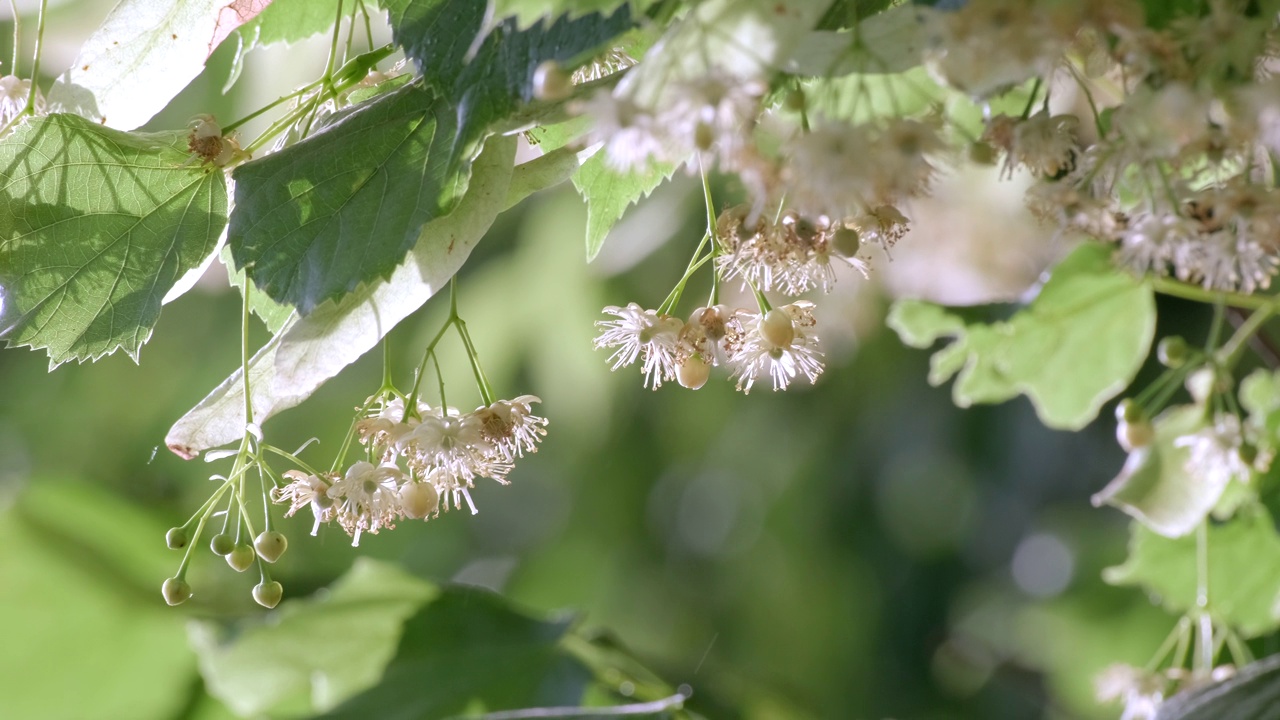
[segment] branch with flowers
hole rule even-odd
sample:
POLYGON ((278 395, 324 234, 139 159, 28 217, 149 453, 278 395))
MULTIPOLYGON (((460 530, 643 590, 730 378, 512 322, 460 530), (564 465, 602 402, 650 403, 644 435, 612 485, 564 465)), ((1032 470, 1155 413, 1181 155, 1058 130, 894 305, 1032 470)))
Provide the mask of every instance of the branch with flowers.
POLYGON ((533 193, 570 180, 588 205, 587 260, 593 259, 626 209, 675 176, 699 177, 707 224, 666 297, 624 298, 604 308, 595 343, 615 371, 638 363, 644 387, 699 389, 720 371, 743 392, 822 382, 824 293, 875 275, 899 243, 946 241, 912 233, 914 209, 945 175, 976 167, 1028 184, 1024 200, 1059 259, 1005 321, 984 323, 922 299, 898 299, 886 321, 911 347, 949 341, 932 356, 930 382, 949 382, 959 406, 1028 397, 1046 426, 1079 431, 1117 398, 1117 435, 1129 461, 1094 500, 1133 516, 1131 557, 1106 578, 1160 594, 1179 619, 1148 667, 1109 671, 1099 695, 1125 702, 1124 718, 1196 719, 1208 711, 1166 698, 1214 686, 1221 697, 1247 701, 1250 640, 1280 629, 1280 545, 1267 504, 1278 488, 1273 460, 1280 445, 1280 373, 1249 348, 1267 345, 1278 302, 1269 287, 1280 268, 1280 86, 1271 75, 1280 60, 1280 3, 1237 0, 1138 1, 978 0, 957 3, 766 0, 490 0, 325 0, 323 14, 302 0, 216 6, 185 0, 163 32, 139 20, 158 3, 123 0, 63 74, 43 88, 39 57, 46 12, 41 2, 31 63, 13 61, 0 86, 0 338, 48 353, 51 367, 122 351, 137 359, 165 304, 218 259, 243 295, 240 367, 172 427, 165 444, 182 458, 233 459, 204 504, 166 540, 185 553, 162 593, 173 606, 193 596, 185 575, 202 541, 238 571, 259 570, 253 599, 271 609, 285 594, 268 570, 289 544, 272 522, 273 503, 339 525, 353 540, 474 503, 470 491, 481 477, 506 485, 548 432, 533 394, 501 400, 459 309, 455 275, 498 217, 533 193), (449 286, 449 312, 407 384, 386 361, 381 384, 359 406, 328 467, 265 442, 264 426, 369 351, 385 347, 388 331, 449 286), (140 133, 230 36, 240 42, 239 68, 257 44, 292 42, 319 31, 330 40, 320 76, 228 123, 200 114, 186 128, 140 133), (452 331, 464 350, 482 405, 467 413, 449 405, 437 347, 452 331), (1214 308, 1206 338, 1155 337, 1159 295, 1214 308), (1275 554, 1266 577, 1236 578, 1212 570, 1261 551, 1275 554), (1130 388, 1153 350, 1163 370, 1148 386, 1130 388), (248 327, 256 315, 273 338, 254 352, 248 327), (686 302, 686 289, 709 286, 705 302, 686 302), (1244 603, 1243 593, 1264 593, 1267 603, 1244 603))

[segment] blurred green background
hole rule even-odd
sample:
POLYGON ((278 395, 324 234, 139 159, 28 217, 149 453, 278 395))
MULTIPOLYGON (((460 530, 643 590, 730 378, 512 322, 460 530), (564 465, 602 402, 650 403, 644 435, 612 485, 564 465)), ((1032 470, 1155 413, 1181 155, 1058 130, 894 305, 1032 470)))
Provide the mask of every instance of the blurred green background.
MULTIPOLYGON (((596 264, 581 259, 585 209, 569 187, 541 194, 501 217, 460 274, 460 307, 500 395, 538 394, 552 425, 540 452, 519 462, 508 488, 485 482, 474 493, 479 515, 456 513, 366 538, 357 550, 336 526, 311 539, 307 517, 282 522, 291 548, 273 570, 291 599, 329 585, 361 556, 385 559, 422 578, 488 586, 531 612, 573 609, 585 626, 610 630, 669 683, 693 688, 691 708, 710 718, 1103 718, 1119 714, 1093 702, 1092 677, 1111 662, 1145 663, 1174 622, 1138 591, 1107 587, 1098 573, 1124 559, 1127 526, 1119 512, 1091 508, 1088 500, 1124 462, 1107 419, 1077 434, 1047 431, 1023 399, 998 407, 956 409, 946 389, 926 385, 928 354, 904 348, 880 322, 888 302, 872 284, 845 276, 833 298, 817 298, 831 362, 816 387, 741 395, 720 375, 696 394, 675 386, 647 392, 634 368, 611 374, 591 342, 601 306, 635 301, 656 306, 677 278, 701 232, 702 209, 692 181, 678 178, 620 226, 596 264)), ((189 576, 197 596, 180 608, 165 607, 158 589, 180 558, 164 548, 164 529, 183 522, 212 489, 206 478, 226 466, 181 461, 162 447, 167 427, 237 366, 240 299, 216 274, 166 309, 137 366, 123 355, 49 372, 43 355, 17 349, 0 352, 0 602, 6 633, 0 645, 0 718, 231 718, 206 690, 188 639, 187 620, 262 616, 249 594, 253 582, 202 550, 189 576)), ((232 57, 227 47, 214 54, 208 70, 149 127, 178 128, 199 111, 236 118, 278 89, 314 74, 315 48, 304 46, 257 55, 231 95, 219 93, 232 57)), ((378 386, 381 360, 375 351, 328 384, 306 404, 267 423, 268 441, 289 450, 316 436, 306 457, 328 464, 357 406, 378 386)), ((52 3, 46 82, 65 66, 111 3, 52 3)), ((445 310, 433 302, 390 334, 393 364, 403 388, 445 310)), ((452 403, 466 408, 478 401, 456 343, 445 363, 452 403)), ((911 273, 933 254, 918 232, 899 248, 911 273)), ((1162 321, 1193 332, 1203 319, 1175 303, 1162 306, 1162 321)), ((9 55, 11 23, 0 23, 0 58, 9 55)), ((688 313, 705 287, 694 284, 681 310, 688 313)), ((1008 312, 999 306, 974 313, 994 318, 1008 312)))

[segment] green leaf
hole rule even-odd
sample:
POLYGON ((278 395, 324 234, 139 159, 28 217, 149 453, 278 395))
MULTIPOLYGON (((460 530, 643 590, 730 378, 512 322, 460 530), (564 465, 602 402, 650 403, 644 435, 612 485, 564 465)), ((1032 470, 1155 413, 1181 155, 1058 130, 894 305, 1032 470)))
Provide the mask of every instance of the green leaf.
POLYGON ((859 22, 855 31, 837 31, 828 29, 822 24, 829 23, 830 15, 822 20, 819 29, 807 34, 786 59, 784 68, 793 74, 830 78, 853 73, 870 74, 903 72, 919 65, 929 41, 927 30, 930 26, 925 20, 925 11, 915 4, 907 3, 878 13, 859 22))
POLYGON ((33 477, 16 501, 0 513, 0 610, 6 618, 4 642, 0 642, 0 718, 129 718, 133 720, 166 720, 180 716, 197 675, 183 632, 184 614, 165 605, 160 596, 160 579, 172 573, 180 558, 163 547, 164 525, 96 484, 61 482, 33 477))
POLYGON ((209 692, 242 716, 249 717, 284 709, 308 713, 325 711, 359 692, 375 685, 395 652, 404 621, 438 594, 437 588, 390 565, 360 557, 352 569, 324 593, 311 598, 285 600, 276 613, 223 628, 213 622, 193 622, 188 629, 209 692))
POLYGON ((518 29, 524 29, 540 20, 555 18, 564 15, 573 18, 592 13, 610 14, 626 4, 637 15, 643 13, 656 0, 495 0, 494 5, 493 20, 500 22, 509 18, 514 20, 518 29))
POLYGON ((571 706, 579 703, 591 678, 589 671, 559 645, 570 625, 569 619, 545 621, 514 612, 501 598, 486 590, 457 587, 443 589, 440 595, 406 623, 400 645, 380 683, 321 717, 330 720, 378 718, 441 718, 506 709, 543 706, 571 706))
POLYGON ((1271 373, 1259 368, 1241 381, 1238 394, 1241 406, 1248 411, 1250 421, 1262 434, 1261 439, 1270 445, 1275 443, 1280 429, 1280 372, 1271 373))
MULTIPOLYGON (((515 137, 492 137, 473 167, 472 185, 453 212, 423 225, 412 250, 387 281, 377 280, 335 302, 327 302, 305 317, 296 319, 255 354, 249 363, 255 422, 260 424, 275 414, 299 404, 325 382, 376 345, 386 333, 435 294, 456 273, 506 204, 516 145, 515 137)), ((244 433, 244 389, 238 369, 171 428, 165 440, 171 451, 189 459, 204 450, 238 440, 244 433)))
POLYGON ((1177 694, 1161 705, 1154 720, 1276 720, 1280 715, 1280 655, 1274 655, 1243 667, 1227 679, 1177 694))
MULTIPOLYGON (((255 286, 250 294, 250 309, 264 324, 273 335, 279 333, 294 315, 294 309, 290 306, 277 303, 255 286)), ((224 246, 219 254, 219 258, 226 268, 231 285, 240 289, 243 298, 245 283, 245 272, 241 270, 235 270, 229 246, 224 246)))
MULTIPOLYGON (((1212 617, 1231 626, 1248 638, 1265 634, 1280 627, 1280 606, 1280 540, 1271 517, 1262 507, 1254 506, 1244 510, 1228 523, 1210 525, 1207 532, 1208 610, 1212 617)), ((1173 539, 1156 534, 1139 523, 1133 523, 1128 559, 1123 564, 1106 570, 1103 579, 1114 585, 1140 586, 1156 597, 1165 608, 1174 613, 1189 612, 1197 607, 1197 551, 1195 534, 1173 539)))
POLYGON ((517 166, 513 170, 512 176, 503 210, 509 209, 534 193, 557 185, 571 177, 580 168, 577 154, 568 148, 560 148, 517 166))
POLYGON ((245 56, 255 48, 280 43, 294 43, 331 30, 337 16, 339 0, 271 0, 270 4, 249 22, 245 23, 236 30, 237 53, 233 61, 230 76, 223 89, 224 94, 236 83, 243 68, 245 56))
POLYGON ((600 250, 609 231, 622 216, 630 205, 647 196, 663 182, 670 178, 675 169, 673 164, 651 164, 647 169, 619 172, 609 168, 604 151, 599 151, 581 165, 572 178, 575 187, 588 205, 588 216, 586 240, 586 254, 588 262, 593 260, 600 250))
POLYGON ((954 343, 933 355, 930 383, 937 385, 959 372, 952 394, 958 406, 1005 401, 1020 393, 1027 394, 1046 426, 1078 430, 1094 418, 1104 403, 1127 386, 1147 356, 1154 331, 1155 307, 1151 289, 1110 265, 1110 248, 1092 243, 1081 246, 1056 267, 1036 298, 1007 322, 965 324, 952 314, 912 300, 896 302, 887 322, 907 344, 923 347, 939 336, 955 337, 954 343))
POLYGON ((52 115, 25 123, 0 144, 0 201, 8 210, 0 215, 0 333, 10 344, 47 349, 52 367, 71 359, 95 359, 122 347, 135 361, 159 316, 162 299, 187 270, 199 266, 213 251, 227 219, 226 183, 221 172, 191 162, 183 133, 131 134, 105 128, 74 115, 52 115))
POLYGON ((229 230, 229 243, 236 267, 247 268, 254 283, 277 302, 291 304, 306 316, 324 301, 340 298, 363 284, 387 278, 416 241, 424 223, 450 212, 466 188, 468 169, 455 154, 455 114, 427 90, 409 85, 341 114, 324 130, 279 152, 236 168, 236 207, 229 230))
POLYGON ((416 63, 426 82, 457 108, 459 141, 454 152, 464 156, 493 124, 513 114, 522 105, 533 101, 533 74, 540 63, 551 59, 567 66, 593 52, 631 28, 631 14, 625 5, 609 16, 594 13, 577 18, 562 17, 550 25, 540 22, 524 30, 517 29, 514 19, 501 22, 476 43, 483 30, 485 3, 438 0, 385 0, 395 40, 416 63))
POLYGON ((74 112, 111 127, 130 130, 145 124, 202 71, 208 56, 229 30, 235 14, 224 17, 221 11, 230 4, 229 0, 121 0, 98 29, 82 47, 76 59, 50 90, 48 107, 57 112, 74 112))
POLYGON ((1120 474, 1092 498, 1095 506, 1109 504, 1126 512, 1155 532, 1168 537, 1179 537, 1193 531, 1214 508, 1226 489, 1226 482, 1216 482, 1188 473, 1185 466, 1190 454, 1189 448, 1174 445, 1178 438, 1195 432, 1205 425, 1204 410, 1197 406, 1190 405, 1171 408, 1154 421, 1155 439, 1150 445, 1133 450, 1120 474))

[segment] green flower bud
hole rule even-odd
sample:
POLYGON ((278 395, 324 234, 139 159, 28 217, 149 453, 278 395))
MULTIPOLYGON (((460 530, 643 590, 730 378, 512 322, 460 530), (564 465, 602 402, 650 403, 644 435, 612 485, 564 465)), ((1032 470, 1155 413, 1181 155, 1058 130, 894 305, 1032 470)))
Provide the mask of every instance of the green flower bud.
POLYGON ((1186 341, 1178 336, 1171 336, 1162 339, 1157 346, 1157 356, 1160 363, 1169 368, 1177 368, 1183 365, 1187 359, 1188 349, 1186 341))
POLYGON ((173 527, 168 530, 165 538, 167 546, 171 549, 180 549, 185 547, 189 541, 189 538, 186 529, 181 527, 173 527))
POLYGON ((534 97, 540 100, 554 101, 566 99, 572 94, 573 83, 571 78, 555 60, 547 60, 538 65, 533 75, 533 91, 534 97))
POLYGON ((788 110, 795 112, 800 112, 806 107, 806 99, 804 91, 800 87, 796 87, 787 92, 784 98, 784 107, 788 110))
POLYGON ((253 547, 247 544, 242 543, 235 546, 231 552, 226 555, 226 560, 230 566, 238 572, 244 572, 252 566, 256 556, 253 547))
POLYGON ((861 242, 859 234, 857 230, 845 227, 841 227, 834 234, 832 241, 832 247, 836 253, 845 258, 854 258, 860 250, 861 246, 861 242))
POLYGON ((268 609, 273 608, 281 601, 283 591, 281 584, 276 581, 262 581, 253 588, 252 593, 254 600, 260 605, 268 609))
POLYGON ((224 533, 220 533, 212 537, 210 547, 213 553, 220 556, 226 556, 234 549, 235 543, 233 539, 229 534, 224 533))
POLYGON ((172 577, 165 580, 162 586, 162 594, 167 604, 171 606, 175 606, 184 602, 191 597, 192 593, 189 584, 182 579, 176 577, 172 577))
POLYGON ((282 556, 287 548, 287 539, 282 533, 273 530, 260 533, 254 541, 254 547, 258 555, 267 562, 274 563, 282 556))
POLYGON ((1145 413, 1140 405, 1131 398, 1125 398, 1116 406, 1116 416, 1117 422, 1124 423, 1133 423, 1143 421, 1146 419, 1145 413))
POLYGON ((976 141, 970 144, 968 153, 970 161, 978 165, 989 166, 994 164, 996 160, 996 153, 991 144, 981 141, 976 141))
POLYGON ((1139 420, 1132 422, 1121 420, 1118 424, 1116 434, 1118 443, 1127 452, 1131 452, 1136 449, 1149 446, 1155 439, 1154 427, 1148 420, 1139 420))

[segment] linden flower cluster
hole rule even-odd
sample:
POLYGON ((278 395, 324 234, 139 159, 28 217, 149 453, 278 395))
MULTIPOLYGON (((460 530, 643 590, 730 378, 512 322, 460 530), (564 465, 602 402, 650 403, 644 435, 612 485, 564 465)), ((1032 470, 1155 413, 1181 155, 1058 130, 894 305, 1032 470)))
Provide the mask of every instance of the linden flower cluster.
POLYGON ((294 470, 284 473, 292 482, 271 492, 274 501, 288 506, 287 517, 307 506, 314 516, 313 536, 321 524, 336 521, 353 539, 353 545, 358 545, 362 534, 393 528, 399 519, 429 519, 465 503, 473 515, 477 512, 469 491, 478 477, 488 477, 504 485, 516 459, 534 451, 546 432, 547 419, 533 414, 532 405, 542 400, 528 394, 511 400, 500 400, 467 413, 417 402, 415 410, 407 413, 403 399, 392 399, 355 424, 361 442, 368 447, 370 460, 355 461, 344 473, 318 476, 294 470))
POLYGON ((610 359, 614 370, 640 361, 646 387, 659 388, 663 382, 675 380, 688 389, 698 389, 707 382, 712 366, 727 366, 740 391, 748 393, 755 383, 765 377, 770 378, 774 390, 783 390, 795 379, 802 376, 812 384, 823 371, 822 355, 814 329, 813 303, 797 301, 791 304, 755 313, 745 309, 731 309, 724 305, 697 308, 687 322, 631 303, 625 307, 608 306, 603 311, 616 317, 596 323, 602 331, 595 341, 595 348, 615 348, 610 359))

